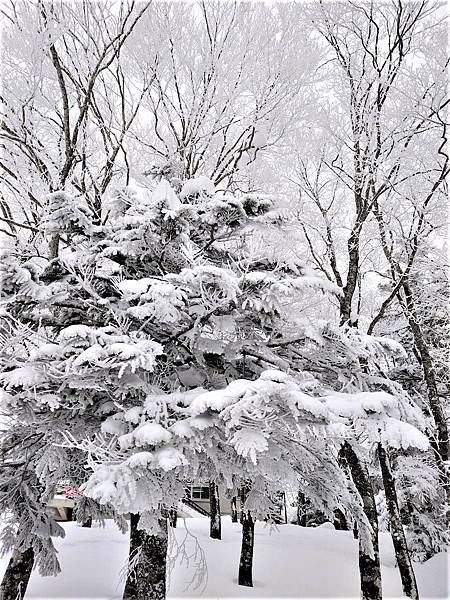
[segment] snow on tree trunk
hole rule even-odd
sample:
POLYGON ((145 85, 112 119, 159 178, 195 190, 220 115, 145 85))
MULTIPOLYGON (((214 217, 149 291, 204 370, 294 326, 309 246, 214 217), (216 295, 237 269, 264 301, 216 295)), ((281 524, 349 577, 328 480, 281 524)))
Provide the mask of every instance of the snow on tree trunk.
POLYGON ((237 500, 236 496, 233 496, 230 501, 231 507, 231 520, 233 523, 237 523, 238 521, 237 501, 237 500))
POLYGON ((218 493, 218 488, 215 482, 210 482, 209 485, 210 507, 210 537, 214 539, 221 539, 221 520, 220 505, 218 493))
POLYGON ((359 536, 359 568, 360 574, 361 596, 362 600, 382 600, 382 594, 381 569, 380 568, 378 534, 378 523, 375 499, 368 472, 366 467, 362 465, 358 457, 349 443, 345 442, 343 446, 343 452, 351 473, 352 479, 360 495, 363 502, 363 508, 372 529, 371 538, 373 549, 373 558, 366 552, 361 541, 361 536, 359 536))
POLYGON ((166 571, 167 549, 168 544, 166 519, 160 519, 161 533, 157 535, 150 535, 146 531, 138 529, 139 515, 131 513, 130 524, 131 531, 129 559, 130 563, 123 600, 165 600, 166 594, 166 571))
POLYGON ((297 498, 297 525, 305 527, 307 526, 306 509, 306 499, 304 494, 300 491, 298 491, 297 498))
MULTIPOLYGON (((425 382, 427 388, 430 411, 435 421, 437 442, 437 452, 439 456, 441 481, 447 497, 447 503, 450 507, 450 480, 447 472, 446 465, 449 459, 449 444, 450 436, 445 414, 438 390, 433 359, 421 327, 419 319, 417 315, 412 291, 407 277, 403 282, 402 286, 404 291, 406 308, 407 310, 406 314, 417 351, 419 355, 425 382)), ((447 510, 447 522, 450 523, 450 510, 447 510)))
POLYGON ((378 454, 384 487, 389 518, 390 529, 403 588, 404 594, 409 598, 415 600, 419 598, 415 575, 412 566, 410 556, 402 523, 399 508, 395 484, 391 469, 388 454, 381 444, 378 444, 378 454))
POLYGON ((9 562, 0 587, 0 600, 20 600, 24 598, 33 566, 34 560, 34 551, 30 548, 23 553, 15 551, 9 562))
POLYGON ((92 517, 88 517, 84 522, 83 520, 82 527, 85 528, 91 528, 92 526, 92 517))
MULTIPOLYGON (((372 558, 364 551, 360 541, 359 548, 359 568, 360 574, 361 596, 362 600, 382 600, 382 589, 380 565, 379 559, 378 540, 376 542, 376 550, 374 547, 374 558, 372 558)), ((373 545, 375 542, 375 536, 373 536, 372 541, 373 545)))
POLYGON ((244 586, 253 587, 252 571, 253 563, 254 533, 254 522, 249 512, 245 512, 243 511, 241 519, 242 519, 242 541, 240 559, 239 565, 238 584, 244 586))
POLYGON ((344 513, 339 509, 335 509, 334 512, 334 526, 336 530, 343 530, 347 531, 349 529, 348 526, 344 513))
POLYGON ((408 311, 407 315, 409 323, 420 358, 420 361, 423 369, 425 382, 427 386, 430 409, 436 424, 438 443, 438 450, 441 460, 445 463, 449 458, 449 433, 437 386, 433 361, 427 344, 420 326, 418 317, 416 315, 412 292, 407 282, 403 286, 405 294, 405 298, 408 311))
MULTIPOLYGON (((334 510, 334 521, 333 523, 336 530, 349 530, 349 526, 347 520, 343 511, 339 508, 334 510)), ((338 455, 338 462, 345 473, 346 469, 345 458, 338 455)))
POLYGON ((59 246, 60 238, 59 234, 54 234, 56 235, 52 235, 49 241, 49 248, 48 252, 49 256, 49 260, 51 260, 57 257, 58 257, 59 251, 59 246))

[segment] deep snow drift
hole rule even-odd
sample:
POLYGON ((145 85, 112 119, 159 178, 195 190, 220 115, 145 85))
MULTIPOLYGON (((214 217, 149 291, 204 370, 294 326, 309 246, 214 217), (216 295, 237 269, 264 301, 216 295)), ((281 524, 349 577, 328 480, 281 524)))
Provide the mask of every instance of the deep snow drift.
MULTIPOLYGON (((240 545, 240 525, 231 523, 229 517, 224 517, 222 528, 222 541, 209 539, 209 521, 205 518, 180 519, 175 534, 176 543, 180 545, 186 536, 185 550, 187 554, 194 554, 197 542, 203 550, 207 566, 207 577, 197 589, 188 586, 201 562, 201 552, 187 564, 180 564, 179 557, 170 577, 169 598, 201 597, 218 599, 227 598, 359 598, 359 587, 357 565, 357 543, 350 532, 335 531, 329 523, 317 528, 305 528, 292 525, 282 525, 275 529, 260 523, 256 525, 254 568, 254 588, 242 588, 236 584, 240 545)), ((82 528, 71 522, 62 524, 67 532, 64 540, 54 540, 60 553, 62 572, 58 577, 42 578, 34 571, 25 599, 42 600, 115 600, 121 598, 124 585, 121 575, 127 557, 128 535, 122 535, 112 522, 108 521, 105 528, 82 528)), ((447 555, 439 554, 425 564, 415 566, 421 598, 447 598, 449 588, 447 555)), ((393 548, 388 534, 382 533, 381 540, 384 597, 402 597, 399 572, 394 567, 393 548)), ((6 558, 1 561, 1 575, 6 565, 6 558)))

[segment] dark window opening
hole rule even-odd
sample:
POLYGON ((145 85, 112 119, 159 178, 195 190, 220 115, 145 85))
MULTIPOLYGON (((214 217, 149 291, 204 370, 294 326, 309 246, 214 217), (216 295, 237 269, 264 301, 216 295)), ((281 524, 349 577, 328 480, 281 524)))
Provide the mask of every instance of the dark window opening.
POLYGON ((186 497, 192 500, 209 500, 209 486, 190 486, 186 488, 186 497))

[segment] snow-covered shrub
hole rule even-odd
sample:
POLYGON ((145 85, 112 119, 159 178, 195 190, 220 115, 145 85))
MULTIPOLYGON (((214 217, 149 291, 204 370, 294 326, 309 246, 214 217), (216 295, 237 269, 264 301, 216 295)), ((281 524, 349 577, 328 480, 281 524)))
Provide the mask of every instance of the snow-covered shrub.
POLYGON ((82 233, 86 234, 90 232, 92 225, 92 216, 84 200, 80 197, 73 196, 64 191, 57 191, 47 196, 44 212, 41 223, 44 231, 47 234, 82 233))

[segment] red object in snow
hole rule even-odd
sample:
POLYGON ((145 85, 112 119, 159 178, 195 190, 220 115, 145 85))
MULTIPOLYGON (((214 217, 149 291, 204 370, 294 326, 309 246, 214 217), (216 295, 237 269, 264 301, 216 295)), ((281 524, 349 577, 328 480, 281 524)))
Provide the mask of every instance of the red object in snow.
POLYGON ((79 497, 83 496, 82 492, 77 488, 70 486, 64 486, 61 491, 60 494, 68 498, 79 497))

